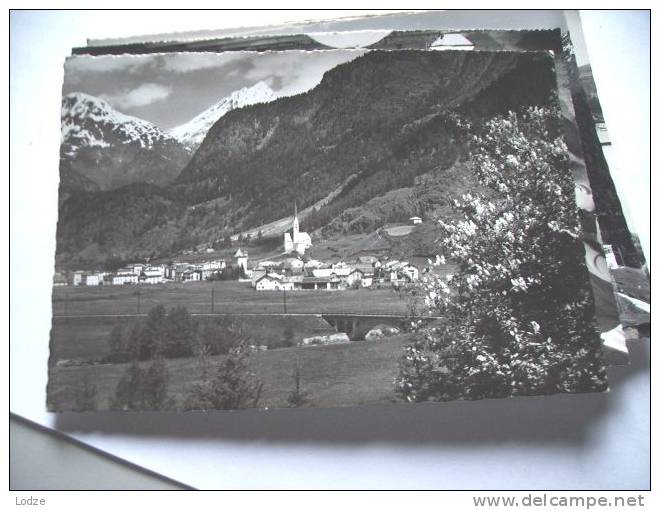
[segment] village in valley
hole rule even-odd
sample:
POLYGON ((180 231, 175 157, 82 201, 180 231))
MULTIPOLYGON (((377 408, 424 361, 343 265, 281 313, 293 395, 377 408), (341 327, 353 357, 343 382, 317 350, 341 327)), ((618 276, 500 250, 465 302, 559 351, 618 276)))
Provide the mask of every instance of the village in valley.
MULTIPOLYGON (((271 257, 250 260, 248 247, 238 246, 230 259, 209 257, 205 260, 193 262, 145 263, 131 263, 114 271, 92 270, 77 270, 55 273, 54 286, 92 287, 101 286, 145 285, 192 282, 237 280, 250 286, 256 291, 300 291, 307 290, 326 291, 366 288, 400 287, 419 279, 420 268, 411 262, 382 256, 359 254, 349 260, 329 261, 314 259, 309 254, 313 245, 311 236, 301 229, 296 205, 290 228, 283 234, 281 253, 271 257)), ((422 223, 422 218, 415 216, 409 219, 410 229, 422 223)), ((203 253, 210 256, 216 251, 212 248, 206 248, 203 253)))

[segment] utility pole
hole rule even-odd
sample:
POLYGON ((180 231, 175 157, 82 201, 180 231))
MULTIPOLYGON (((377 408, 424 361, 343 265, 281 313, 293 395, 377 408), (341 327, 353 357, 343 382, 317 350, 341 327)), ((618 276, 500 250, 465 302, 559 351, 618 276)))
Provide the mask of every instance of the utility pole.
POLYGON ((139 289, 137 292, 137 312, 138 316, 140 314, 141 296, 139 289))
POLYGON ((212 286, 211 293, 211 313, 214 313, 214 289, 212 286))
POLYGON ((68 315, 68 293, 65 293, 64 296, 64 315, 68 315))
POLYGON ((283 289, 283 302, 284 314, 287 314, 287 310, 286 293, 286 289, 283 289))

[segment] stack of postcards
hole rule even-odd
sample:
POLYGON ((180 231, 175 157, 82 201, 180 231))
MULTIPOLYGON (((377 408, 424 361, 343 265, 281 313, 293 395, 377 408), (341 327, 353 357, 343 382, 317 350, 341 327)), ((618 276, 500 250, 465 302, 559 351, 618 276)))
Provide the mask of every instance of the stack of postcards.
POLYGON ((243 30, 91 42, 67 58, 63 88, 59 207, 47 407, 53 411, 195 411, 352 406, 367 404, 461 400, 606 391, 608 366, 628 364, 628 346, 650 335, 650 288, 648 267, 637 235, 629 228, 610 171, 612 150, 579 24, 536 30, 462 29, 451 24, 451 13, 416 13, 243 30))

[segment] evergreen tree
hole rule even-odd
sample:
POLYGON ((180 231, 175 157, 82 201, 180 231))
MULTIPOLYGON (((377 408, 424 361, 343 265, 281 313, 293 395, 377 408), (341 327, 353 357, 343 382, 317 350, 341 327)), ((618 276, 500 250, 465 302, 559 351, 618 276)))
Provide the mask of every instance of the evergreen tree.
POLYGON ((117 385, 114 395, 110 403, 111 408, 117 410, 131 411, 144 410, 167 410, 174 406, 174 400, 169 397, 167 392, 168 380, 167 366, 162 358, 155 358, 147 368, 142 368, 137 361, 133 361, 127 368, 122 378, 117 385))
POLYGON ((158 305, 150 310, 142 330, 138 359, 143 360, 149 359, 155 354, 162 351, 161 350, 167 341, 166 308, 162 305, 158 305))
POLYGON ((256 407, 261 396, 263 388, 263 383, 259 381, 254 373, 250 372, 248 364, 249 354, 249 348, 243 343, 231 349, 219 366, 215 375, 206 379, 192 387, 186 401, 186 409, 191 410, 229 410, 256 407))
POLYGON ((290 407, 302 407, 308 403, 308 394, 301 389, 301 367, 300 360, 297 358, 294 365, 292 377, 293 378, 294 386, 293 391, 288 395, 287 401, 290 407))
POLYGON ((183 306, 177 306, 169 311, 164 321, 165 334, 158 348, 157 353, 167 358, 182 357, 187 357, 192 355, 195 342, 196 332, 196 326, 187 308, 183 306))

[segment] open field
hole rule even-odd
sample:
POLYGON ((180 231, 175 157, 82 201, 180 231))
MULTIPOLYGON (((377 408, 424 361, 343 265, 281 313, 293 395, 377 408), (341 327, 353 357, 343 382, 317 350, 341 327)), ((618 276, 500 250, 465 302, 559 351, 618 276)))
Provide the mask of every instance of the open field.
MULTIPOLYGON (((286 293, 286 316, 284 306, 284 292, 256 292, 249 284, 231 281, 133 286, 57 287, 53 289, 53 320, 51 334, 51 356, 49 366, 49 401, 52 409, 65 410, 75 407, 75 395, 86 379, 96 386, 98 409, 108 409, 111 397, 127 366, 100 363, 108 353, 108 338, 113 327, 119 323, 128 329, 154 307, 161 304, 168 308, 183 304, 193 315, 198 326, 216 319, 211 314, 232 314, 242 322, 253 345, 269 345, 269 339, 282 339, 288 321, 293 323, 294 341, 299 342, 305 337, 335 333, 335 329, 316 314, 343 314, 406 315, 408 306, 406 300, 391 288, 336 291, 294 291, 286 293), (58 361, 73 360, 84 364, 76 366, 58 366, 58 361)), ((259 407, 284 407, 293 388, 292 370, 298 358, 301 362, 302 390, 309 393, 309 404, 315 406, 354 405, 395 400, 393 383, 407 334, 374 341, 329 345, 284 348, 254 352, 251 356, 250 367, 264 383, 264 392, 259 407)), ((200 368, 195 358, 168 359, 169 391, 178 408, 182 408, 190 386, 200 379, 200 368)), ((212 364, 217 365, 222 357, 213 357, 212 364)))
POLYGON ((386 227, 385 230, 387 234, 394 237, 405 236, 411 233, 415 229, 415 225, 398 225, 396 226, 386 227))
MULTIPOLYGON (((122 325, 126 332, 137 322, 145 318, 132 316, 113 317, 66 317, 54 318, 51 330, 51 365, 61 360, 100 361, 108 354, 108 341, 111 331, 115 325, 122 325)), ((318 335, 327 335, 335 333, 335 329, 320 317, 308 316, 268 316, 264 317, 242 317, 234 319, 240 321, 252 345, 268 345, 270 340, 283 340, 285 327, 289 324, 294 333, 294 342, 299 343, 303 338, 318 335)), ((201 316, 193 319, 200 326, 215 320, 215 316, 201 316)))
MULTIPOLYGON (((250 368, 264 384, 264 391, 258 407, 287 407, 287 398, 293 389, 292 373, 295 362, 299 360, 301 375, 301 390, 308 393, 309 405, 319 407, 391 402, 396 400, 393 382, 398 372, 398 361, 408 340, 408 335, 401 335, 374 341, 331 345, 287 348, 253 353, 250 359, 250 368)), ((108 409, 110 399, 127 366, 128 365, 92 365, 77 367, 51 367, 49 373, 49 402, 51 408, 59 410, 71 409, 75 400, 75 393, 85 377, 97 387, 96 403, 99 410, 108 409)), ((174 397, 177 408, 181 408, 190 386, 199 380, 200 368, 195 358, 167 360, 169 379, 168 394, 174 397)), ((221 361, 221 357, 213 357, 211 361, 211 371, 221 361)))
POLYGON ((393 289, 367 289, 336 291, 286 291, 286 311, 284 307, 284 293, 275 291, 256 291, 247 283, 229 281, 225 282, 199 282, 133 286, 67 287, 53 287, 53 315, 112 315, 146 313, 152 308, 160 304, 169 307, 185 305, 191 313, 257 314, 262 313, 305 313, 318 314, 322 313, 383 314, 406 314, 407 302, 393 289))
POLYGON ((379 256, 388 255, 392 255, 390 248, 390 243, 377 232, 354 234, 343 234, 316 241, 309 251, 309 255, 313 258, 326 261, 349 261, 360 255, 374 255, 379 256))

